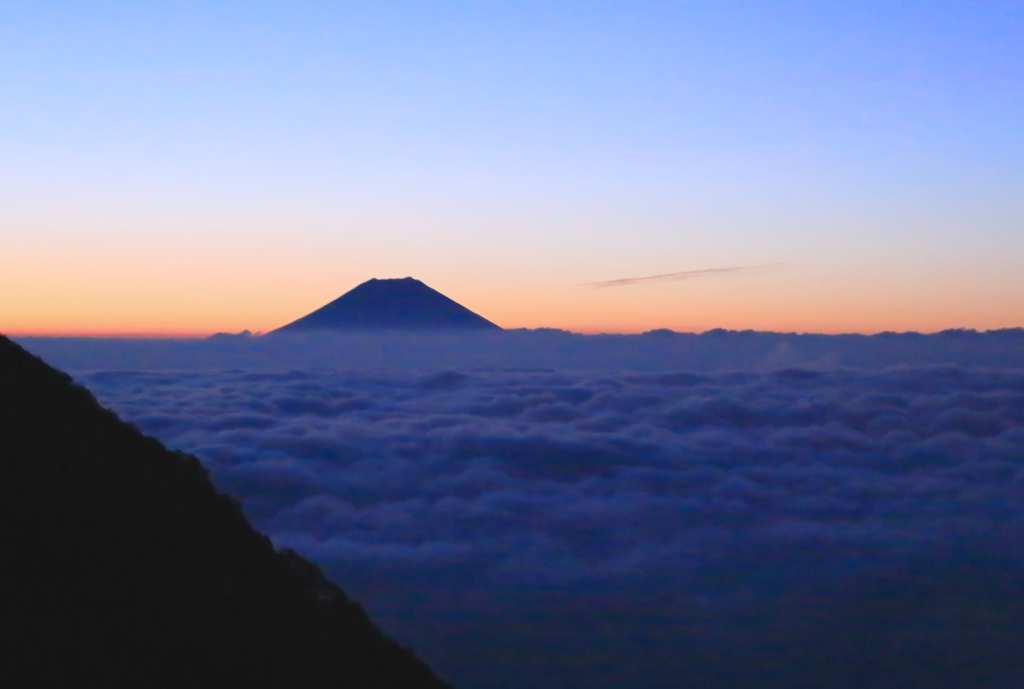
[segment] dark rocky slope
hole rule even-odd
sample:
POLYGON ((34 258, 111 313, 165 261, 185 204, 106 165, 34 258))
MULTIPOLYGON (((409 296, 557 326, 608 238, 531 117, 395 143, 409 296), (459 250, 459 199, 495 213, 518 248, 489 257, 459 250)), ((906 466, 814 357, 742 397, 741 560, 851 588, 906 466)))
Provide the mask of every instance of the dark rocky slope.
POLYGON ((500 330, 500 327, 419 281, 410 277, 399 279, 372 279, 361 284, 325 306, 279 329, 274 332, 298 332, 322 330, 500 330))
POLYGON ((446 687, 413 654, 382 635, 359 607, 309 563, 293 553, 275 551, 268 539, 250 528, 236 501, 217 493, 197 459, 168 450, 98 405, 90 393, 7 339, 0 337, 0 535, 3 551, 0 585, 0 623, 5 641, 0 656, 6 686, 106 686, 337 687, 395 689, 442 689, 446 687))

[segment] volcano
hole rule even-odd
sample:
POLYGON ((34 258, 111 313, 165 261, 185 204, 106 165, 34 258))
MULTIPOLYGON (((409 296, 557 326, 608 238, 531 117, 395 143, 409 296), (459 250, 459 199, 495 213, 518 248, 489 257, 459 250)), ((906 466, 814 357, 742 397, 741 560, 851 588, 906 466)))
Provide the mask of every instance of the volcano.
POLYGON ((499 330, 500 327, 412 277, 398 279, 372 279, 361 284, 325 306, 274 331, 291 333, 324 330, 499 330))

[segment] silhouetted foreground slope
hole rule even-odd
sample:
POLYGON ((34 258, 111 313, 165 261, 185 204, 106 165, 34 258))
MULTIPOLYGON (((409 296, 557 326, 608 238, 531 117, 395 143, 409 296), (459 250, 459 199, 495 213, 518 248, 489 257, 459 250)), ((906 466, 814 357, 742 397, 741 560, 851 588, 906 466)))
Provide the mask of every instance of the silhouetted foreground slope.
POLYGON ((0 336, 0 532, 3 554, 0 623, 3 627, 0 662, 6 686, 248 686, 443 689, 444 685, 412 653, 386 638, 357 606, 299 555, 275 552, 269 540, 249 527, 237 503, 215 491, 197 459, 168 450, 99 406, 90 393, 8 340, 0 336))
POLYGON ((372 279, 361 284, 325 306, 279 329, 274 332, 297 332, 323 330, 501 330, 498 326, 414 278, 407 277, 400 279, 372 279))

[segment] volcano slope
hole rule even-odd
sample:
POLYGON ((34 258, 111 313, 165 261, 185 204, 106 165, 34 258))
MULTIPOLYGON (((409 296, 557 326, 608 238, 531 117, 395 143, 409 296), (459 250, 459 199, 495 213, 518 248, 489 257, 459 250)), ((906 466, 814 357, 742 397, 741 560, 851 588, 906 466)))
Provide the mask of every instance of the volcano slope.
POLYGON ((217 493, 197 459, 168 450, 100 406, 86 389, 0 336, 0 537, 4 549, 0 591, 0 623, 5 640, 0 658, 9 686, 157 686, 337 687, 375 689, 443 689, 447 686, 408 650, 385 637, 360 608, 309 563, 290 551, 276 552, 269 540, 250 527, 235 500, 217 493))
POLYGON ((305 316, 274 331, 278 333, 296 333, 314 331, 360 331, 405 330, 476 331, 501 330, 500 327, 416 279, 407 277, 399 279, 372 279, 359 285, 328 304, 305 316))

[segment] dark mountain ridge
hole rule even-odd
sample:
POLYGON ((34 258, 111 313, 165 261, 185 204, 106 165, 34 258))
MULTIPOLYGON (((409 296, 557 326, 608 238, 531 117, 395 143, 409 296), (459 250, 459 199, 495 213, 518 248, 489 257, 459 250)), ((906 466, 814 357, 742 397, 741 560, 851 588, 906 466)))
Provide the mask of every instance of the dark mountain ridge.
POLYGON ((321 308, 273 332, 299 332, 319 330, 500 330, 500 327, 417 280, 410 277, 399 279, 372 279, 363 283, 321 308))
POLYGON ((86 389, 0 336, 0 536, 4 545, 0 614, 5 639, 0 656, 8 686, 150 686, 341 687, 376 689, 443 689, 447 686, 408 650, 385 637, 360 608, 314 566, 290 551, 279 552, 248 524, 237 501, 217 493, 197 459, 167 449, 100 406, 86 389))

